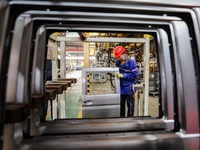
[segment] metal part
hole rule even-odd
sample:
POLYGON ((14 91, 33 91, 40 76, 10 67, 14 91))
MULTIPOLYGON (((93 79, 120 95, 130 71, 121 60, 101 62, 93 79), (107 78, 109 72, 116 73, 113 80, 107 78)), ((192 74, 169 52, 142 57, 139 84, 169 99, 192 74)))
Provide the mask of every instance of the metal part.
POLYGON ((40 65, 41 65, 41 64, 40 63, 40 65))
MULTIPOLYGON (((169 19, 169 20, 173 19, 177 19, 180 20, 178 18, 166 18, 168 17, 164 18, 164 20, 168 20, 169 19)), ((151 17, 153 18, 152 15, 151 17)), ((100 15, 99 14, 99 16, 100 16, 100 15)), ((141 15, 140 16, 141 18, 141 15)), ((138 17, 138 16, 137 15, 137 17, 138 17)))
MULTIPOLYGON (((120 28, 120 30, 121 30, 121 29, 120 28)), ((41 52, 42 52, 42 51, 41 50, 41 52)), ((40 63, 40 65, 41 65, 41 64, 40 63)))
POLYGON ((116 88, 115 89, 115 94, 89 95, 87 95, 87 84, 88 86, 87 79, 87 74, 92 73, 109 73, 113 72, 115 73, 119 73, 119 69, 117 68, 108 68, 104 67, 102 68, 83 68, 82 71, 82 114, 83 118, 87 118, 106 117, 119 117, 120 111, 120 87, 119 78, 118 78, 115 76, 114 80, 116 88))
MULTIPOLYGON (((118 29, 123 31, 123 29, 118 29)), ((129 28, 128 30, 132 31, 129 28)), ((38 49, 39 51, 43 51, 38 49)), ((49 128, 48 126, 45 127, 49 128)), ((55 132, 57 132, 54 130, 55 132, 54 133, 56 134, 55 132)), ((52 27, 49 27, 49 28, 52 28, 52 27)), ((90 27, 90 29, 93 29, 90 27)), ((109 30, 109 28, 106 29, 109 30)), ((48 132, 47 130, 45 132, 48 132)), ((170 98, 169 100, 171 100, 170 98)), ((173 124, 173 122, 171 122, 173 124)), ((53 132, 53 130, 51 130, 53 132)), ((167 44, 167 45, 169 45, 167 44)), ((64 27, 63 28, 64 28, 64 27)), ((147 30, 148 31, 148 30, 147 30)), ((165 42, 164 42, 165 43, 165 42)), ((167 42, 168 43, 168 42, 167 42)), ((37 48, 36 48, 37 49, 37 48)), ((168 119, 169 119, 169 118, 168 119)), ((58 120, 57 120, 58 121, 58 120)), ((42 125, 42 124, 41 124, 42 125)), ((51 125, 50 125, 51 126, 51 125)), ((170 127, 171 128, 171 127, 170 127)), ((63 128, 64 129, 64 128, 63 128)))
MULTIPOLYGON (((119 32, 120 30, 124 31, 125 29, 119 29, 119 32)), ((37 50, 42 52, 43 51, 36 48, 37 50)), ((165 101, 169 102, 169 100, 172 100, 172 99, 169 99, 165 101)), ((108 27, 107 30, 111 30, 108 27)), ((52 27, 47 27, 49 28, 52 29, 52 27)), ((131 31, 131 29, 126 29, 131 31)), ((147 32, 149 32, 149 30, 146 30, 147 32)), ((170 117, 166 114, 168 116, 168 120, 170 117)), ((90 27, 90 29, 93 29, 90 27)), ((173 124, 173 121, 171 122, 173 124)), ((54 130, 55 132, 54 133, 57 132, 54 130)), ((48 129, 49 127, 47 126, 48 129)), ((165 43, 164 41, 163 43, 165 43)), ((58 120, 56 120, 57 122, 58 120)), ((47 132, 47 130, 45 132, 47 132)), ((53 131, 52 129, 51 131, 53 131)), ((161 59, 162 59, 162 56, 161 59)), ((168 59, 165 59, 168 60, 168 59)), ((170 109, 171 109, 171 106, 170 109)), ((63 27, 64 28, 64 27, 63 27)), ((66 27, 65 27, 66 28, 66 27)), ((95 29, 94 29, 95 30, 95 29)), ((152 30, 152 29, 151 29, 152 30)), ((160 43, 160 42, 159 42, 160 43)), ((168 43, 168 42, 167 42, 168 43)), ((167 44, 168 45, 168 44, 167 44)), ((161 49, 160 50, 161 50, 161 49)), ((163 88, 164 89, 164 88, 163 88)), ((41 124, 42 125, 42 124, 41 124)), ((172 125, 171 125, 172 126, 172 125)), ((170 127, 171 128, 171 127, 170 127)))
POLYGON ((134 149, 147 150, 145 149, 152 150, 165 150, 174 149, 181 150, 185 149, 183 145, 183 141, 180 137, 173 133, 157 133, 151 132, 131 133, 121 132, 123 133, 103 134, 97 134, 75 135, 68 135, 67 138, 61 137, 62 138, 48 137, 39 137, 32 140, 22 142, 24 143, 19 146, 20 150, 31 150, 56 149, 61 150, 68 149, 77 150, 81 149, 86 150, 90 149, 94 150, 109 149, 115 149, 119 150, 123 149, 130 150, 134 149), (44 138, 47 142, 44 142, 44 138))
MULTIPOLYGON (((110 119, 108 118, 104 120, 104 119, 92 121, 88 120, 90 119, 86 119, 83 121, 79 120, 75 121, 63 121, 51 123, 41 124, 44 128, 44 130, 43 134, 48 135, 60 135, 77 134, 100 133, 110 133, 108 134, 115 132, 133 132, 148 131, 155 130, 159 131, 161 130, 165 131, 169 131, 170 127, 173 123, 173 119, 172 121, 167 123, 162 119, 153 119, 149 117, 150 118, 142 119, 142 116, 140 119, 128 118, 124 119, 122 118, 114 119, 110 119)), ((109 111, 105 110, 108 114, 109 113, 113 110, 109 111)), ((84 112, 82 113, 86 113, 88 112, 84 112)), ((90 106, 93 107, 95 106, 90 106)))
MULTIPOLYGON (((174 51, 174 53, 176 61, 176 68, 178 71, 176 71, 176 76, 178 80, 177 85, 179 86, 186 87, 187 85, 187 89, 185 88, 181 89, 183 88, 178 89, 179 93, 180 101, 183 109, 181 110, 182 126, 184 128, 189 132, 192 133, 194 132, 198 134, 198 135, 192 136, 196 139, 195 143, 197 144, 193 147, 193 149, 197 149, 199 145, 199 141, 197 141, 199 136, 199 130, 198 131, 199 120, 197 115, 199 110, 198 108, 196 88, 195 75, 193 61, 191 47, 190 43, 189 43, 190 39, 186 25, 181 23, 182 24, 177 24, 174 28, 176 33, 177 51, 174 51), (192 69, 188 69, 184 70, 187 65, 183 62, 187 57, 188 54, 189 56, 189 61, 192 65, 192 69), (196 114, 195 115, 194 120, 190 120, 189 115, 190 114, 192 114, 188 111, 193 109, 193 105, 195 109, 191 112, 196 114), (188 78, 189 80, 190 73, 192 74, 191 79, 192 77, 192 85, 187 84, 188 78), (185 32, 181 33, 181 31, 176 30, 178 27, 177 25, 180 25, 180 28, 185 32), (189 96, 193 96, 190 98, 181 96, 185 96, 184 93, 185 91, 189 96), (193 124, 195 119, 196 123, 193 127, 192 122, 193 124), (193 101, 189 103, 189 102, 193 97, 194 99, 193 101), (185 39, 180 40, 183 36, 185 39), (181 50, 179 46, 182 44, 181 50), (194 90, 190 94, 190 90, 194 90), (188 107, 185 112, 185 107, 188 107), (181 68, 178 70, 177 66, 181 68), (185 71, 192 71, 190 72, 183 72, 185 71), (187 44, 189 44, 188 46, 184 47, 187 44), (185 40, 187 42, 184 44, 185 40), (193 104, 191 106, 190 103, 191 103, 193 104), (185 118, 186 116, 186 120, 184 120, 185 118), (184 75, 182 74, 187 73, 184 75), (189 104, 189 107, 188 106, 187 104, 189 104), (194 127, 194 129, 191 128, 194 127)), ((132 9, 131 5, 127 5, 128 4, 133 4, 133 3, 129 1, 130 2, 123 2, 116 4, 112 4, 112 8, 110 9, 123 8, 120 10, 124 10, 125 8, 132 9), (125 3, 128 7, 124 7, 125 3)), ((158 143, 163 146, 167 149, 172 149, 167 146, 171 146, 171 142, 175 142, 172 146, 177 146, 178 144, 182 144, 182 142, 174 140, 170 141, 170 145, 167 141, 164 137, 161 142, 165 141, 163 142, 165 143, 158 143)), ((176 6, 183 6, 187 4, 190 5, 185 1, 184 0, 183 4, 179 4, 179 1, 173 2, 175 1, 171 2, 162 2, 161 1, 162 5, 176 4, 176 6)), ((33 144, 28 148, 32 147, 34 150, 34 145, 40 149, 44 149, 45 142, 41 142, 40 144, 38 141, 37 145, 33 144)), ((144 146, 148 146, 150 149, 150 145, 142 143, 144 145, 139 145, 141 150, 143 148, 147 149, 148 148, 144 146)), ((55 145, 53 145, 54 142, 58 141, 54 140, 49 143, 48 141, 48 148, 49 148, 49 144, 53 144, 50 147, 55 149, 55 145)), ((105 5, 97 5, 97 3, 95 3, 96 7, 94 5, 94 10, 98 7, 105 7, 105 5)), ((65 142, 64 145, 60 143, 60 149, 65 148, 66 148, 65 142)), ((197 1, 192 0, 191 4, 197 4, 199 5, 198 1, 197 1)), ((92 143, 88 142, 90 143, 85 142, 84 144, 90 145, 92 149, 92 143)), ((200 29, 196 30, 195 34, 199 36, 199 30, 200 29)), ((151 4, 145 1, 143 1, 143 2, 138 4, 143 4, 146 2, 145 4, 151 4)), ((114 144, 108 140, 108 142, 104 141, 110 146, 109 144, 114 144)), ((183 147, 177 147, 173 149, 184 149, 183 147)), ((150 7, 153 11, 157 11, 154 7, 150 7)), ((134 148, 133 147, 137 149, 136 145, 131 145, 132 147, 130 148, 134 148)), ((106 6, 107 7, 109 7, 110 0, 106 6)), ((119 141, 118 139, 113 142, 118 143, 119 141)), ((101 144, 102 145, 102 141, 101 140, 99 148, 100 146, 102 150, 101 144)), ((188 150, 189 149, 192 148, 186 146, 188 150)), ((138 142, 144 141, 140 139, 138 142)), ((115 145, 116 150, 118 145, 115 145)), ((158 149, 161 149, 158 144, 158 149)), ((175 8, 171 10, 178 10, 175 8)), ((120 9, 115 10, 119 12, 120 9)), ((133 140, 134 139, 131 139, 131 144, 133 140)), ((177 22, 173 22, 174 25, 177 22)), ((151 140, 151 146, 153 145, 151 140)), ((76 143, 74 146, 78 146, 76 143)), ((155 146, 151 149, 155 149, 155 146)), ((73 3, 76 4, 81 4, 79 3, 73 3)), ((26 147, 27 149, 27 144, 24 148, 26 147)), ((92 5, 88 5, 88 7, 90 6, 92 5)), ((198 37, 196 40, 198 41, 198 37)), ((75 140, 73 139, 73 141, 77 141, 75 140)), ((120 146, 124 146, 126 145, 122 145, 120 146)), ((26 2, 22 3, 25 4, 26 2)), ((80 149, 80 147, 77 148, 80 149)), ((63 139, 62 142, 63 143, 63 139)))
MULTIPOLYGON (((122 6, 126 8, 125 5, 135 4, 135 5, 139 4, 143 4, 157 6, 155 5, 166 6, 175 6, 180 7, 189 6, 187 7, 196 6, 200 6, 200 2, 196 0, 191 0, 191 2, 189 2, 186 0, 180 0, 174 1, 170 0, 169 2, 163 2, 162 0, 158 0, 153 2, 152 1, 150 2, 147 0, 142 0, 144 1, 137 0, 133 2, 134 1, 127 1, 119 0, 121 1, 114 0, 102 1, 101 3, 93 2, 92 4, 90 0, 88 0, 81 2, 77 0, 72 2, 74 2, 74 3, 62 1, 59 3, 54 3, 51 5, 62 6, 67 6, 67 3, 70 6, 75 6, 73 5, 80 6, 87 6, 88 8, 92 7, 97 8, 104 8, 106 6, 111 6, 112 3, 114 6, 122 5, 122 6), (87 3, 84 5, 82 4, 87 3), (100 6, 97 5, 99 4, 100 6), (117 4, 115 5, 113 4, 117 4), (100 5, 101 4, 103 5, 100 5)), ((37 1, 37 3, 32 2, 28 1, 10 1, 10 4, 14 5, 15 4, 27 5, 28 4, 33 5, 34 7, 39 5, 39 6, 43 5, 44 6, 49 6, 49 2, 52 2, 50 1, 42 0, 44 1, 37 1)))
POLYGON ((194 66, 194 61, 192 56, 192 52, 189 32, 186 24, 182 22, 178 22, 174 21, 173 24, 174 29, 175 33, 175 40, 177 44, 177 51, 174 51, 174 53, 177 53, 179 64, 180 70, 179 74, 177 71, 178 78, 177 76, 178 83, 177 88, 178 86, 180 94, 179 92, 181 98, 179 102, 181 106, 179 108, 181 119, 181 127, 183 131, 184 132, 189 134, 194 133, 199 133, 199 122, 196 122, 196 120, 193 120, 189 114, 192 113, 194 118, 198 118, 198 103, 197 94, 195 73, 194 66), (188 63, 191 64, 190 67, 185 67, 188 63), (190 82, 188 85, 188 81, 190 82), (184 38, 181 37, 185 36, 184 37, 184 38))
MULTIPOLYGON (((6 32, 6 31, 2 29, 6 26, 7 26, 7 22, 9 17, 8 18, 9 7, 6 1, 0 1, 0 84, 0 99, 3 99, 0 102, 0 135, 3 135, 3 131, 4 117, 3 117, 5 113, 4 114, 5 106, 5 88, 6 82, 5 77, 7 66, 8 60, 9 62, 8 52, 3 50, 4 46, 5 46, 6 32)), ((2 141, 0 141, 0 150, 2 146, 2 141)))

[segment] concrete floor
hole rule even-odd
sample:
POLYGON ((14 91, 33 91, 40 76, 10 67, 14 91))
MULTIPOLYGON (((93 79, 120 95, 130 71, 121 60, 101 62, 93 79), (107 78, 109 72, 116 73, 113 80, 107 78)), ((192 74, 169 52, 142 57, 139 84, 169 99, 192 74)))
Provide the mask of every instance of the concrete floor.
MULTIPOLYGON (((82 114, 81 97, 82 90, 81 75, 81 71, 71 71, 73 72, 68 72, 66 75, 66 77, 74 77, 78 79, 78 82, 70 89, 66 92, 66 118, 82 118, 82 114)), ((114 92, 111 88, 110 86, 110 82, 109 81, 105 83, 91 83, 90 92, 90 94, 96 94, 100 93, 105 94, 113 93, 114 92)), ((148 109, 148 115, 153 117, 157 117, 158 115, 158 97, 149 96, 148 109)), ((143 114, 143 96, 144 95, 140 94, 140 105, 138 108, 138 99, 136 95, 135 102, 135 111, 134 116, 137 116, 138 114, 138 109, 139 107, 141 117, 143 114)), ((137 93, 136 94, 137 96, 137 93)))

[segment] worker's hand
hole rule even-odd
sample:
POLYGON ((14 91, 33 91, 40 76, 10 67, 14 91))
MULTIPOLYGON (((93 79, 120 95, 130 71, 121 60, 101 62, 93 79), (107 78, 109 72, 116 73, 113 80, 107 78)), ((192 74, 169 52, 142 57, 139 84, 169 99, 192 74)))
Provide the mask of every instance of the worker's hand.
POLYGON ((119 73, 115 75, 119 78, 123 78, 125 76, 123 74, 119 73))

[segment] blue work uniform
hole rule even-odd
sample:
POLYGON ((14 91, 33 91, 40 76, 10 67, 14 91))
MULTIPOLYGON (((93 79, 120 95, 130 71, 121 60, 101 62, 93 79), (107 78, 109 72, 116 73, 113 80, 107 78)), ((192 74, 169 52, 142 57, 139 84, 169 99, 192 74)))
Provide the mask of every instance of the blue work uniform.
MULTIPOLYGON (((127 112, 127 116, 133 116, 134 114, 134 99, 132 95, 133 95, 131 88, 132 83, 133 84, 136 84, 136 79, 138 75, 138 69, 135 62, 126 55, 125 63, 122 66, 118 60, 116 63, 116 67, 118 67, 121 74, 123 74, 123 78, 120 78, 120 93, 121 97, 120 102, 120 116, 123 117, 125 116, 125 101, 127 100, 128 111, 127 112)), ((134 90, 136 90, 135 88, 134 90)))

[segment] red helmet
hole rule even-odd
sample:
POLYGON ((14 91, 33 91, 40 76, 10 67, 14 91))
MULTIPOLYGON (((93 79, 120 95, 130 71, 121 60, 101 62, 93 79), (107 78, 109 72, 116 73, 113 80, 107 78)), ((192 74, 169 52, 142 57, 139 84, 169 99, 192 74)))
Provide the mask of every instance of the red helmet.
POLYGON ((114 50, 114 57, 117 58, 122 55, 125 51, 125 49, 121 46, 117 46, 114 50))

